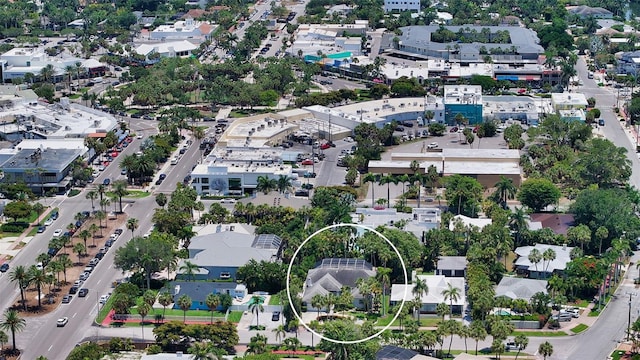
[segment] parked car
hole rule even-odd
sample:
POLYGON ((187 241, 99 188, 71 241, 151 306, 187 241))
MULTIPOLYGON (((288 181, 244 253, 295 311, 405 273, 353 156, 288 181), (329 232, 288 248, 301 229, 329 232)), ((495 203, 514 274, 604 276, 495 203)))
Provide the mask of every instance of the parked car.
POLYGON ((76 294, 78 292, 79 288, 80 287, 73 285, 75 286, 72 286, 69 290, 69 294, 76 294))
POLYGON ((46 229, 46 227, 44 226, 39 226, 37 232, 38 233, 43 233, 46 229))
POLYGON ((45 226, 49 226, 52 225, 54 220, 51 217, 45 221, 43 225, 45 226))
POLYGON ((56 229, 53 234, 53 237, 56 238, 61 236, 63 232, 62 229, 56 229))
POLYGON ((103 305, 106 303, 109 298, 109 295, 102 295, 99 300, 99 303, 103 305))
POLYGON ((458 130, 458 127, 454 127, 456 126, 453 127, 448 131, 452 133, 458 132, 459 128, 458 130))
POLYGON ((437 142, 433 142, 431 143, 426 147, 429 149, 434 149, 439 147, 437 146, 439 146, 437 142))
POLYGON ((73 296, 71 295, 65 295, 62 299, 61 303, 66 304, 70 303, 70 302, 73 298, 73 296))
POLYGON ((0 265, 0 272, 2 272, 3 273, 8 271, 10 266, 9 265, 8 263, 2 263, 4 264, 0 265))
POLYGON ((166 174, 163 173, 159 175, 159 179, 164 180, 166 178, 166 174))
POLYGON ((103 181, 103 185, 108 186, 110 184, 110 180, 109 178, 105 178, 103 181))
POLYGON ((272 321, 279 321, 280 319, 280 312, 278 311, 274 311, 272 314, 272 321))
POLYGON ((236 202, 236 200, 231 198, 225 198, 227 199, 222 199, 221 202, 223 204, 235 204, 236 202))
POLYGON ((331 147, 329 143, 324 143, 320 145, 320 149, 323 150, 329 149, 331 147))
POLYGON ((515 351, 524 350, 521 348, 519 348, 515 342, 507 342, 505 345, 505 351, 509 352, 511 351, 515 351))
POLYGON ((64 318, 59 318, 57 321, 57 327, 63 327, 67 324, 69 320, 68 317, 62 317, 64 318))
POLYGON ((308 197, 309 195, 309 191, 307 190, 298 190, 293 194, 296 196, 304 197, 308 197))
POLYGON ((313 160, 309 159, 306 159, 301 162, 302 165, 312 165, 314 164, 313 160))
POLYGON ((81 288, 78 293, 78 296, 81 297, 86 297, 89 291, 87 288, 81 288))

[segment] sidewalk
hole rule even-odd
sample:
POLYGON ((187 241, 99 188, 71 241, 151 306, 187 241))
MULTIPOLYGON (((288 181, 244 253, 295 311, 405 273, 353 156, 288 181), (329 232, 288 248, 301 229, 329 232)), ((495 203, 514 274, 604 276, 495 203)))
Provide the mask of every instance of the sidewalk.
POLYGON ((22 243, 27 244, 35 237, 27 235, 33 230, 33 226, 38 224, 47 217, 54 207, 50 206, 46 207, 42 214, 22 232, 19 236, 7 237, 0 237, 0 263, 4 263, 8 259, 15 257, 24 246, 21 245, 22 243))

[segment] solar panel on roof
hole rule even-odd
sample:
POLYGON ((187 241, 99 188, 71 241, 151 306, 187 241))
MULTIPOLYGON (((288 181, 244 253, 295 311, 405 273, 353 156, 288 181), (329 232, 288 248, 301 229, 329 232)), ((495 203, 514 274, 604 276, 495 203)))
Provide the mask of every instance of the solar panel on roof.
POLYGON ((320 267, 324 268, 347 269, 372 269, 372 265, 362 259, 344 258, 327 258, 322 260, 320 267))

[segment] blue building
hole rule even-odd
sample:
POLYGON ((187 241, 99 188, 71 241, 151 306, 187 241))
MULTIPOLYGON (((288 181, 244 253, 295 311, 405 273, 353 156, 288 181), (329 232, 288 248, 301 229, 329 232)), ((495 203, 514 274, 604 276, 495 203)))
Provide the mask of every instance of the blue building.
MULTIPOLYGON (((174 302, 173 309, 180 309, 177 303, 179 297, 186 294, 192 300, 192 304, 190 310, 203 310, 208 311, 210 310, 206 304, 206 299, 209 294, 227 294, 234 298, 244 298, 247 294, 247 290, 245 284, 238 284, 234 282, 222 282, 200 281, 175 281, 170 284, 170 288, 174 290, 172 294, 174 302)), ((217 310, 223 310, 222 306, 218 306, 217 310)))
POLYGON ((469 125, 482 123, 483 119, 483 115, 482 108, 483 104, 482 99, 482 87, 478 85, 445 85, 444 90, 445 124, 454 125, 458 123, 457 118, 459 114, 468 120, 469 125))
POLYGON ((254 227, 244 224, 225 224, 223 225, 208 225, 196 230, 199 235, 191 239, 188 249, 189 257, 177 266, 180 269, 186 260, 198 266, 197 270, 187 275, 184 270, 178 270, 176 280, 214 281, 219 280, 225 281, 236 280, 237 269, 247 264, 250 260, 261 261, 277 261, 282 240, 277 236, 268 234, 254 235, 254 227))

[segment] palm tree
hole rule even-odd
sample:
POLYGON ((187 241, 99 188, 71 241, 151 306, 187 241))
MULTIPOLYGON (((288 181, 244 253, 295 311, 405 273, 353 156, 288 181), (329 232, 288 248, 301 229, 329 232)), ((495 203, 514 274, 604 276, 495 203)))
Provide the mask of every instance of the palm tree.
POLYGON ((6 331, 10 331, 12 335, 12 339, 13 351, 16 352, 16 343, 15 336, 17 332, 23 331, 26 326, 26 322, 25 319, 21 318, 16 310, 7 310, 4 315, 4 319, 0 323, 0 329, 6 331))
POLYGON ((397 177, 392 174, 388 174, 384 176, 382 176, 379 180, 379 185, 383 185, 386 184, 387 186, 387 207, 391 206, 390 205, 390 184, 393 183, 397 185, 399 181, 397 177))
POLYGON ((291 178, 285 175, 280 175, 277 180, 277 187, 279 192, 282 193, 286 192, 291 190, 292 186, 292 182, 291 178))
POLYGON ((127 221, 126 226, 132 233, 132 237, 134 237, 134 232, 138 227, 138 219, 134 218, 129 218, 127 221))
POLYGON ((213 354, 214 349, 212 344, 207 343, 203 342, 196 342, 191 345, 188 350, 189 354, 194 355, 190 358, 193 360, 212 360, 223 359, 217 354, 213 354))
POLYGON ((450 313, 452 314, 453 307, 453 303, 454 301, 458 301, 460 297, 460 289, 453 287, 451 283, 448 283, 448 288, 442 291, 440 295, 443 295, 445 301, 449 300, 450 302, 450 313))
POLYGON ((312 297, 311 302, 311 306, 317 310, 317 315, 319 318, 321 309, 325 304, 325 297, 320 294, 317 294, 312 297))
POLYGON ((68 80, 67 84, 67 88, 70 90, 72 79, 72 77, 75 71, 75 67, 71 65, 67 65, 65 68, 65 75, 67 76, 68 80))
POLYGON ((556 254, 554 250, 550 248, 548 248, 542 253, 543 262, 546 261, 547 263, 544 271, 547 272, 549 266, 551 261, 555 260, 556 256, 556 254))
POLYGON ((27 309, 25 297, 25 290, 29 283, 29 275, 27 269, 24 265, 20 265, 15 267, 13 271, 9 274, 9 278, 11 282, 16 282, 20 290, 21 297, 21 301, 23 305, 23 309, 26 311, 27 309))
POLYGON ((145 302, 142 302, 141 304, 137 306, 137 309, 138 313, 141 317, 141 323, 143 338, 144 336, 144 320, 145 318, 149 313, 152 309, 152 306, 145 302))
POLYGON ((91 238, 91 232, 87 229, 83 229, 78 235, 79 237, 83 239, 85 251, 86 251, 87 247, 87 240, 90 236, 91 238))
POLYGON ((94 190, 89 190, 91 191, 88 191, 85 197, 91 201, 92 212, 93 211, 95 210, 94 202, 98 197, 98 193, 94 190))
POLYGON ((81 264, 81 257, 82 255, 86 250, 85 246, 81 243, 75 243, 73 247, 73 252, 77 253, 78 257, 78 264, 81 264))
POLYGON ((279 343, 282 344, 282 339, 283 341, 286 336, 286 333, 285 326, 281 324, 272 330, 273 333, 275 333, 275 337, 277 342, 281 342, 279 343))
POLYGON ((543 357, 546 360, 547 357, 552 355, 553 353, 553 346, 547 341, 543 342, 545 343, 540 344, 538 351, 543 357))
POLYGON ((367 183, 371 183, 372 204, 371 206, 373 207, 375 206, 374 193, 375 183, 377 182, 376 175, 372 173, 367 173, 362 180, 363 182, 367 183))
POLYGON ((118 212, 122 213, 123 211, 122 202, 122 198, 130 193, 127 190, 127 181, 123 180, 118 180, 113 182, 112 192, 118 199, 120 211, 118 212))
POLYGON ((78 87, 80 87, 80 83, 81 73, 83 73, 87 70, 83 67, 82 62, 79 61, 75 63, 76 75, 78 82, 78 87))
POLYGON ((55 70, 52 64, 49 64, 42 68, 40 72, 40 76, 43 82, 50 82, 53 78, 55 74, 55 70))
POLYGON ((42 286, 46 284, 48 280, 45 271, 38 269, 35 265, 30 267, 28 274, 29 279, 29 283, 33 284, 36 286, 38 294, 38 308, 41 308, 42 286))
POLYGON ((291 351, 292 354, 296 353, 295 352, 302 344, 298 338, 288 338, 284 340, 284 343, 287 350, 291 351))
POLYGON ((475 348, 475 355, 477 355, 478 351, 478 342, 480 341, 484 341, 488 335, 485 328, 483 323, 480 321, 476 320, 471 323, 470 328, 470 332, 469 336, 473 339, 474 339, 476 343, 475 348))
POLYGON ((192 304, 192 299, 187 295, 182 295, 177 299, 177 303, 180 308, 183 312, 183 323, 186 323, 186 312, 191 308, 192 304))
POLYGON ((528 230, 528 224, 524 207, 516 207, 514 212, 510 215, 509 222, 509 226, 511 230, 515 232, 516 238, 516 246, 521 246, 521 238, 522 232, 528 230))
POLYGON ((163 307, 163 320, 165 315, 166 309, 166 307, 172 303, 173 303, 173 299, 172 295, 168 292, 164 292, 159 295, 158 299, 158 303, 162 305, 163 307))
MULTIPOLYGON (((421 299, 423 295, 427 297, 429 290, 426 280, 418 278, 417 276, 413 289, 412 287, 412 293, 417 299, 421 299)), ((418 308, 418 322, 420 322, 420 314, 421 310, 422 309, 418 308)))
POLYGON ((210 323, 213 323, 213 317, 214 313, 217 309, 220 304, 221 303, 220 298, 217 294, 209 293, 211 294, 208 294, 205 300, 205 302, 211 313, 211 319, 210 323))
POLYGON ((536 272, 538 272, 538 270, 537 266, 540 261, 542 261, 542 255, 539 250, 534 248, 534 249, 531 250, 528 256, 528 258, 529 262, 535 265, 536 272))
POLYGON ((95 215, 95 217, 99 222, 100 237, 103 237, 103 230, 102 221, 106 219, 106 213, 102 210, 98 210, 95 215))
POLYGON ((525 349, 528 345, 529 342, 528 337, 522 334, 518 334, 514 339, 514 342, 517 348, 517 353, 515 359, 516 360, 517 360, 518 357, 521 350, 525 349))
POLYGON ((387 293, 387 288, 390 284, 390 275, 392 271, 390 268, 382 267, 378 267, 376 276, 382 286, 382 316, 384 316, 386 312, 385 311, 385 305, 387 305, 386 297, 387 293))
POLYGON ((277 180, 273 179, 271 179, 267 176, 261 175, 262 176, 258 176, 257 181, 256 190, 258 191, 262 191, 265 195, 269 193, 273 189, 277 188, 277 180))
POLYGON ((201 268, 197 265, 188 260, 187 260, 182 264, 184 265, 180 266, 179 271, 184 275, 185 275, 188 280, 194 281, 196 272, 201 268))
POLYGON ((258 328, 259 324, 259 312, 264 312, 264 308, 263 306, 264 302, 264 298, 260 296, 256 296, 254 295, 251 299, 249 307, 249 310, 256 315, 256 325, 258 328))
POLYGON ((96 247, 95 242, 96 233, 100 230, 99 226, 94 223, 93 223, 89 226, 88 231, 90 232, 92 239, 92 247, 96 247))
POLYGON ((507 206, 507 200, 515 198, 517 190, 516 186, 513 183, 512 179, 501 176, 499 181, 494 185, 495 189, 494 198, 496 200, 506 208, 507 206))
POLYGON ((104 198, 100 200, 100 205, 103 212, 106 213, 106 210, 109 205, 111 205, 111 201, 107 198, 104 198))
POLYGON ((72 261, 69 259, 68 254, 60 254, 59 257, 58 261, 61 265, 64 278, 64 281, 66 284, 67 280, 66 273, 67 269, 71 268, 73 265, 72 261))

